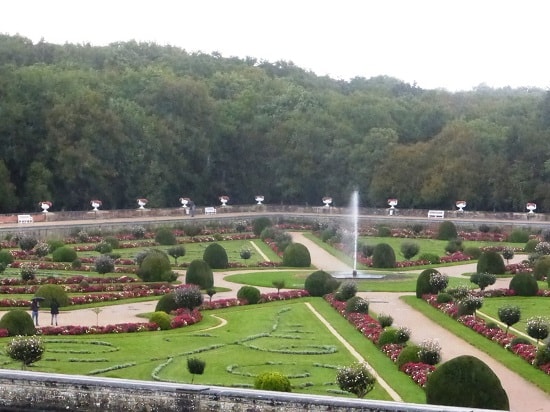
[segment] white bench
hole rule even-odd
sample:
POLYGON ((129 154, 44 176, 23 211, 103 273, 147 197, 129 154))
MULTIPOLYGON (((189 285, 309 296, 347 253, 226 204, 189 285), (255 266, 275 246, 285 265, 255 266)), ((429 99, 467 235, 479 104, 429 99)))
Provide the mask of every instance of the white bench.
POLYGON ((429 210, 428 213, 428 218, 444 218, 445 211, 443 210, 429 210))
POLYGON ((215 214, 216 214, 216 208, 212 207, 205 207, 204 212, 204 213, 208 215, 215 214))
POLYGON ((23 215, 18 215, 18 223, 20 224, 29 223, 33 223, 33 217, 30 215, 27 214, 23 215))

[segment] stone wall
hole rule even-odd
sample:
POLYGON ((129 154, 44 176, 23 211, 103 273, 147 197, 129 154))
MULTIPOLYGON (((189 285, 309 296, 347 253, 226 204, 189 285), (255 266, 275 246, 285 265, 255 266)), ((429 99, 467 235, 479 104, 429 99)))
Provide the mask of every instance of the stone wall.
POLYGON ((479 409, 410 404, 396 402, 376 401, 320 396, 206 386, 75 376, 22 371, 0 370, 0 410, 5 411, 65 411, 108 412, 112 411, 157 412, 191 411, 196 412, 277 412, 281 411, 296 412, 346 411, 379 412, 427 412, 434 411, 447 412, 484 411, 479 409))

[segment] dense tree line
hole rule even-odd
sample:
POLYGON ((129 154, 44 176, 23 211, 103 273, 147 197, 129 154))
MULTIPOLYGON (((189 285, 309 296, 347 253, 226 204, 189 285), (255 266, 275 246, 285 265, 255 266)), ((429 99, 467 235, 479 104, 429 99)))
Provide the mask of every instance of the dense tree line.
POLYGON ((225 58, 217 54, 188 53, 178 48, 147 43, 116 43, 108 46, 35 44, 20 36, 0 36, 0 213, 36 209, 40 200, 52 200, 55 209, 80 210, 88 208, 91 198, 100 198, 105 209, 135 207, 135 198, 148 197, 151 207, 176 207, 180 196, 192 197, 197 204, 215 204, 219 195, 228 194, 233 204, 252 204, 256 194, 264 194, 266 203, 322 205, 322 196, 332 196, 336 205, 346 204, 352 190, 359 189, 363 206, 386 207, 386 198, 397 197, 401 208, 453 208, 456 199, 468 200, 468 210, 525 211, 525 202, 537 202, 540 211, 550 211, 550 92, 538 89, 493 89, 481 86, 472 91, 452 93, 442 90, 425 90, 390 77, 360 78, 344 81, 314 75, 288 62, 267 62, 254 59, 225 58))

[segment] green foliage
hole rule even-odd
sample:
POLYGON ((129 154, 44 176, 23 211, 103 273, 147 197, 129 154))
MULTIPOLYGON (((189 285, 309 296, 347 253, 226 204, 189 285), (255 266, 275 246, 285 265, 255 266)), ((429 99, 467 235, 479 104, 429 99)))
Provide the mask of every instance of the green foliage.
POLYGON ((436 264, 440 262, 440 258, 437 254, 431 253, 422 253, 418 258, 418 260, 426 261, 430 263, 431 264, 436 264))
POLYGON ((471 282, 479 286, 480 290, 482 291, 488 286, 493 285, 496 281, 496 277, 494 274, 490 273, 483 272, 481 273, 475 273, 470 276, 470 282, 471 282))
POLYGON ((218 243, 210 243, 206 248, 203 254, 203 260, 213 269, 222 269, 227 268, 229 264, 227 252, 226 252, 225 248, 218 243))
POLYGON ((56 248, 52 253, 52 260, 55 262, 65 262, 69 263, 73 261, 77 258, 77 253, 73 247, 67 246, 63 246, 56 248))
POLYGON ((529 273, 518 273, 512 278, 509 285, 509 289, 514 290, 517 296, 535 296, 538 291, 538 284, 535 278, 529 273))
POLYGON ((176 303, 175 300, 175 294, 172 292, 162 296, 157 302, 155 309, 156 313, 161 311, 166 313, 169 314, 173 311, 174 311, 178 308, 176 303))
POLYGON ((389 244, 385 243, 380 243, 375 246, 373 253, 372 259, 372 263, 373 267, 378 268, 391 268, 395 267, 396 262, 396 258, 395 253, 393 249, 389 244))
POLYGON ((311 257, 309 251, 306 246, 300 243, 291 243, 284 249, 283 260, 283 265, 290 267, 309 267, 311 264, 311 257))
POLYGON ((513 248, 509 247, 505 247, 502 251, 502 256, 507 262, 514 257, 515 253, 513 248))
POLYGON ((456 239, 458 236, 457 230, 455 224, 451 221, 445 221, 440 224, 440 225, 438 229, 437 239, 442 240, 449 240, 456 239))
POLYGON ((52 253, 58 248, 64 246, 65 244, 62 240, 58 239, 49 239, 48 238, 47 243, 49 247, 49 252, 52 253))
POLYGON ((138 277, 145 282, 174 281, 177 276, 172 271, 170 262, 167 254, 161 250, 155 249, 150 249, 146 254, 138 268, 137 273, 138 277))
POLYGON ((419 298, 426 294, 436 294, 442 290, 446 287, 448 282, 448 278, 440 273, 438 270, 431 268, 422 271, 418 276, 416 284, 416 297, 419 298))
POLYGON ((260 236, 260 235, 265 228, 272 226, 272 221, 267 217, 259 217, 261 218, 254 219, 252 222, 252 226, 253 232, 256 236, 260 236))
POLYGON ((34 236, 28 235, 23 235, 19 240, 19 247, 23 250, 25 251, 29 251, 33 249, 38 242, 38 241, 34 236))
POLYGON ((118 239, 116 237, 112 236, 108 236, 104 238, 104 240, 105 242, 111 245, 112 249, 119 249, 120 247, 120 243, 118 239))
POLYGON ((454 298, 453 297, 451 294, 443 292, 439 292, 437 296, 437 303, 443 304, 452 302, 454 298))
POLYGON ((390 237, 391 235, 391 230, 389 227, 385 226, 380 226, 376 229, 378 230, 377 236, 380 237, 390 237))
POLYGON ((146 233, 146 230, 143 226, 139 225, 135 225, 137 226, 133 226, 130 228, 130 232, 135 239, 142 239, 144 238, 146 233))
POLYGON ((173 257, 176 265, 177 265, 177 259, 180 257, 185 256, 186 252, 186 248, 182 245, 178 245, 172 247, 167 250, 167 254, 172 257, 173 257))
POLYGON ((249 304, 256 304, 260 301, 261 293, 259 289, 255 287, 251 286, 243 286, 238 290, 237 294, 237 298, 241 299, 245 299, 248 303, 249 304))
POLYGON ((36 277, 38 265, 31 262, 23 262, 20 266, 20 274, 21 278, 23 281, 27 281, 34 280, 36 277))
POLYGON ((33 335, 37 332, 33 321, 29 313, 21 309, 13 309, 4 314, 0 321, 0 329, 8 329, 9 336, 26 335, 33 335))
POLYGON ((534 363, 536 364, 534 365, 540 366, 545 364, 550 363, 550 341, 543 346, 542 347, 538 347, 534 363))
POLYGON ((33 251, 35 254, 36 255, 40 257, 45 257, 49 252, 50 251, 49 246, 47 243, 43 242, 39 242, 34 246, 33 251))
POLYGON ((530 233, 527 231, 523 229, 514 229, 510 234, 508 237, 508 242, 515 243, 526 243, 529 241, 530 233))
POLYGON ((161 227, 156 231, 155 236, 155 240, 158 244, 163 245, 173 245, 177 244, 177 240, 176 237, 171 229, 166 227, 161 227))
POLYGON ((459 300, 458 307, 457 316, 471 315, 475 315, 476 310, 481 308, 483 304, 483 298, 481 297, 475 296, 471 294, 466 295, 466 296, 459 300))
POLYGON ((202 233, 202 227, 197 225, 185 225, 183 229, 185 234, 190 237, 192 238, 202 233))
POLYGON ((284 392, 291 392, 291 386, 290 381, 288 377, 279 372, 263 372, 256 377, 254 381, 254 389, 273 391, 284 392))
POLYGON ((167 330, 171 329, 171 319, 169 315, 165 312, 163 311, 155 311, 150 317, 149 321, 153 323, 156 323, 161 330, 167 330))
POLYGON ((355 296, 357 292, 357 283, 353 281, 345 281, 340 284, 339 289, 335 292, 334 296, 336 300, 344 302, 355 296))
POLYGON ((23 366, 28 366, 40 360, 45 350, 44 344, 41 338, 37 336, 16 336, 6 345, 6 353, 11 359, 22 362, 23 366))
POLYGON ((186 273, 185 282, 187 284, 193 284, 198 286, 203 289, 213 288, 214 282, 213 272, 208 263, 203 260, 197 259, 192 261, 187 269, 186 273))
POLYGON ((524 247, 524 252, 527 253, 534 253, 536 247, 539 242, 539 240, 537 239, 531 239, 527 241, 524 247))
POLYGON ((439 343, 434 340, 423 340, 419 345, 418 355, 421 362, 431 365, 435 365, 440 362, 441 358, 441 347, 439 343))
POLYGON ((452 254, 463 250, 463 241, 460 239, 450 239, 445 247, 445 251, 450 254, 452 254))
POLYGON ((339 282, 328 273, 324 271, 320 270, 314 272, 307 277, 304 284, 304 289, 308 291, 311 296, 321 297, 326 294, 331 293, 338 288, 339 282))
POLYGON ((526 331, 528 335, 538 341, 546 339, 549 335, 550 329, 550 323, 549 319, 541 316, 535 316, 527 319, 526 326, 526 331))
POLYGON ((250 259, 252 254, 250 250, 248 249, 242 249, 240 252, 240 257, 245 260, 246 260, 250 259))
POLYGON ((480 248, 478 247, 471 246, 469 247, 464 248, 464 253, 472 258, 472 259, 477 260, 481 256, 482 252, 480 248))
POLYGON ((51 307, 51 303, 55 300, 60 307, 70 305, 70 299, 67 293, 64 288, 60 285, 50 284, 46 284, 41 286, 35 291, 35 296, 46 298, 41 302, 41 306, 46 307, 51 307))
POLYGON ((384 345, 391 344, 395 344, 399 343, 398 340, 397 333, 397 329, 392 327, 388 327, 384 329, 384 330, 380 335, 377 344, 379 347, 383 347, 384 345))
POLYGON ((349 392, 355 395, 359 398, 363 398, 373 389, 377 379, 373 376, 364 363, 358 362, 349 366, 338 369, 336 381, 340 389, 344 391, 349 392))
POLYGON ((193 375, 192 384, 194 381, 194 376, 197 375, 202 375, 204 372, 206 363, 204 360, 194 357, 192 357, 187 359, 187 368, 189 372, 189 373, 193 375))
POLYGON ((112 252, 113 248, 110 242, 102 241, 95 246, 94 250, 102 254, 108 254, 108 253, 112 252))
POLYGON ((550 256, 542 256, 536 260, 535 263, 533 270, 533 276, 534 276, 536 280, 541 280, 550 275, 550 256))
POLYGON ((490 226, 489 226, 486 224, 481 224, 478 228, 478 230, 482 233, 489 233, 490 231, 490 226))
POLYGON ((419 253, 420 249, 420 247, 418 243, 414 242, 403 242, 400 247, 401 252, 403 256, 406 260, 410 260, 411 259, 419 253))
POLYGON ((4 250, 0 250, 0 263, 4 264, 6 266, 11 264, 14 260, 14 258, 10 251, 6 250, 2 249, 4 250))
POLYGON ((442 364, 430 375, 426 387, 426 400, 428 404, 502 410, 509 410, 509 404, 508 397, 495 373, 482 361, 469 355, 463 355, 450 360, 442 364))
POLYGON ((392 316, 391 315, 383 314, 379 314, 377 318, 378 321, 381 327, 384 328, 390 327, 393 323, 394 320, 392 316))
POLYGON ((185 308, 189 310, 192 310, 200 306, 203 302, 203 296, 200 289, 198 285, 189 285, 186 287, 180 287, 174 290, 174 300, 177 308, 185 308))
POLYGON ((347 300, 346 305, 346 312, 351 313, 357 313, 368 314, 369 306, 369 301, 359 296, 353 296, 347 300))
POLYGON ((115 267, 114 260, 109 256, 104 254, 102 255, 97 257, 95 260, 94 264, 96 272, 100 274, 104 274, 109 273, 114 271, 115 267))
POLYGON ((402 350, 398 356, 396 362, 398 369, 401 369, 402 366, 409 362, 418 363, 420 362, 419 352, 421 348, 417 345, 406 345, 402 350))
POLYGON ((502 257, 498 252, 494 251, 487 251, 482 253, 478 260, 476 272, 479 273, 489 273, 497 275, 505 273, 505 265, 504 261, 502 257))

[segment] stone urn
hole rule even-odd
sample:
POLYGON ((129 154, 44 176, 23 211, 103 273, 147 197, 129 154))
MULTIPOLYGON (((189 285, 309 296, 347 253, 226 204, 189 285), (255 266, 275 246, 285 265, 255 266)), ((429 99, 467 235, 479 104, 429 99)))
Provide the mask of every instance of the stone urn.
POLYGON ((190 203, 190 198, 187 198, 181 197, 179 200, 182 205, 183 208, 187 208, 188 206, 189 201, 190 203))
POLYGON ((49 208, 52 206, 52 202, 48 201, 43 201, 39 203, 39 205, 44 213, 47 213, 49 208))
POLYGON ((532 214, 533 214, 537 207, 536 203, 535 203, 530 202, 526 204, 526 208, 529 212, 527 213, 532 214))
POLYGON ((148 202, 149 201, 145 198, 138 198, 137 201, 139 208, 143 210, 148 202))
POLYGON ((325 207, 330 207, 330 205, 331 205, 333 201, 332 197, 323 197, 322 199, 322 203, 323 201, 325 207))
POLYGON ((390 206, 389 211, 389 215, 394 215, 396 210, 395 205, 396 207, 398 203, 398 199, 394 198, 389 198, 387 201, 388 205, 390 206))
POLYGON ((101 207, 102 203, 102 201, 100 200, 91 200, 91 202, 90 203, 93 208, 93 211, 97 212, 99 207, 101 207))
POLYGON ((264 200, 264 196, 262 195, 257 195, 255 196, 255 200, 259 206, 260 205, 261 205, 264 200))
POLYGON ((464 212, 463 208, 464 210, 465 206, 466 208, 467 202, 463 200, 460 200, 456 201, 456 207, 458 208, 458 212, 464 212))
POLYGON ((229 197, 225 195, 221 196, 220 195, 219 199, 222 205, 222 207, 225 207, 227 204, 229 200, 229 197))

